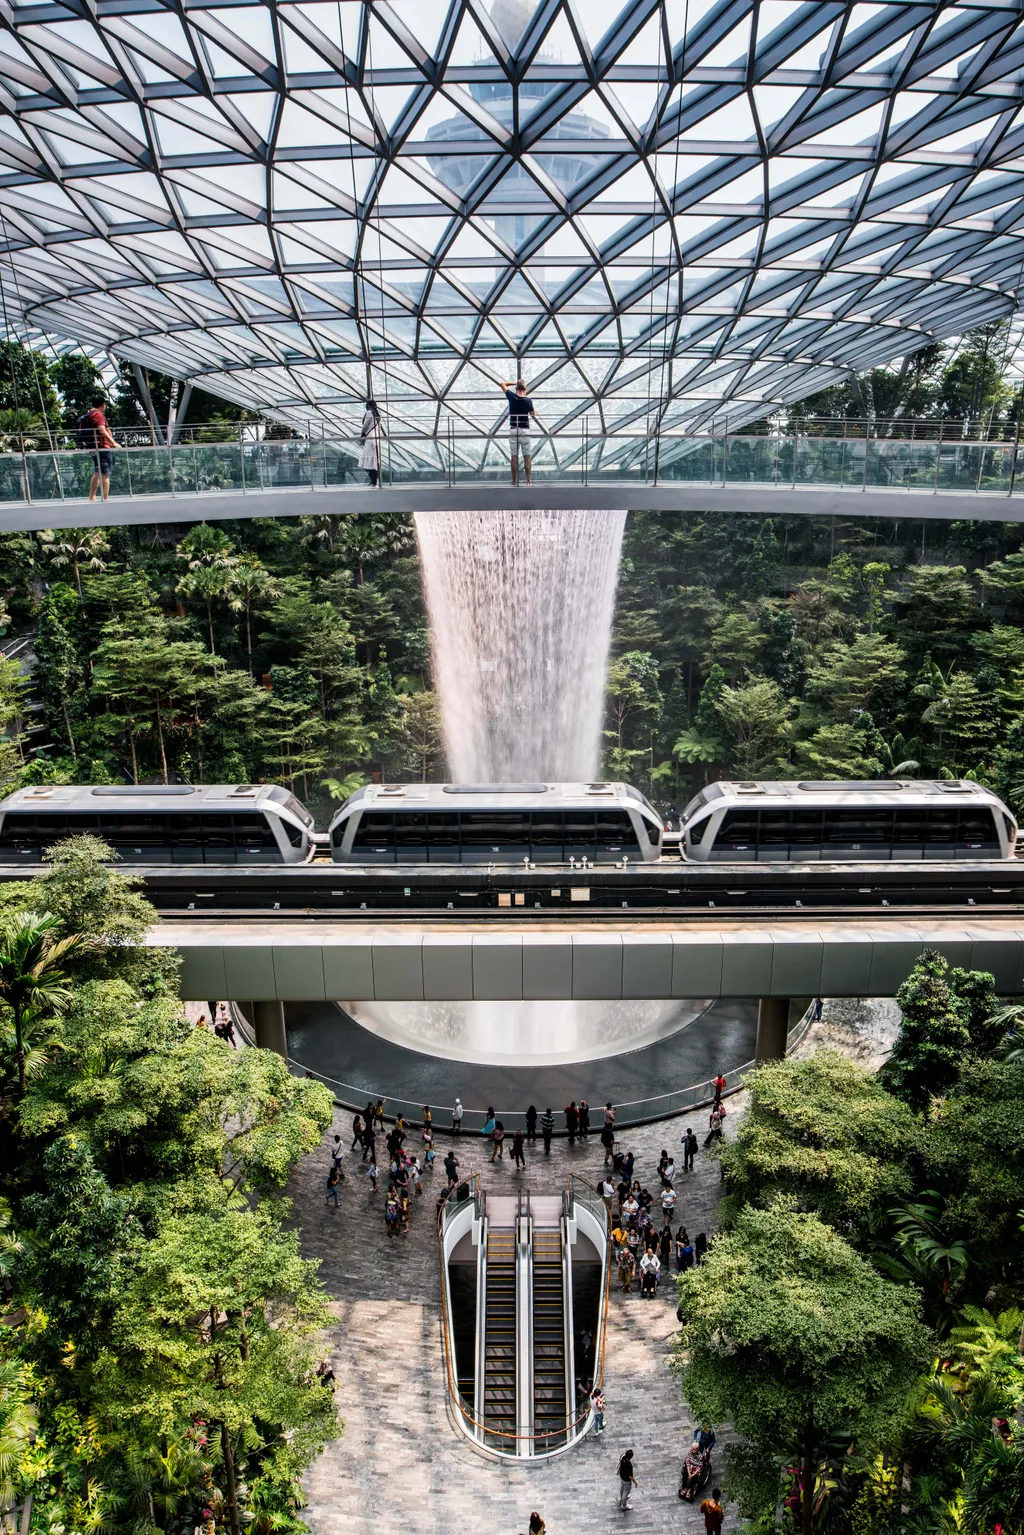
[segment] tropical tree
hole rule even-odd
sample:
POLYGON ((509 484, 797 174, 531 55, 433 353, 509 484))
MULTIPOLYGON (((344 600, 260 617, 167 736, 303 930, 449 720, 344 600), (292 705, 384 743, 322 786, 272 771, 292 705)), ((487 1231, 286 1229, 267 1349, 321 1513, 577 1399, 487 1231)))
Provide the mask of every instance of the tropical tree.
POLYGON ((106 567, 104 556, 109 553, 110 544, 103 530, 98 528, 60 530, 44 529, 38 535, 39 542, 51 565, 57 569, 72 567, 76 589, 80 602, 82 597, 81 567, 83 563, 91 571, 103 571, 106 567))
POLYGON ((793 1494, 796 1529, 810 1535, 829 1495, 831 1443, 838 1433, 851 1436, 861 1454, 877 1449, 901 1422, 907 1393, 929 1356, 929 1342, 914 1291, 884 1279, 834 1230, 814 1216, 777 1206, 767 1210, 743 1209, 728 1232, 717 1236, 700 1267, 682 1276, 679 1286, 683 1324, 681 1339, 684 1389, 697 1421, 733 1424, 745 1442, 730 1454, 730 1471, 744 1515, 766 1516, 785 1494, 793 1494), (780 1462, 793 1468, 780 1481, 780 1462))
POLYGON ((19 1098, 24 1098, 26 1089, 26 1023, 33 1014, 58 1014, 68 1005, 71 994, 65 967, 66 962, 92 945, 94 940, 79 932, 58 936, 62 929, 61 921, 49 912, 24 911, 6 914, 0 920, 0 998, 11 1010, 19 1098))

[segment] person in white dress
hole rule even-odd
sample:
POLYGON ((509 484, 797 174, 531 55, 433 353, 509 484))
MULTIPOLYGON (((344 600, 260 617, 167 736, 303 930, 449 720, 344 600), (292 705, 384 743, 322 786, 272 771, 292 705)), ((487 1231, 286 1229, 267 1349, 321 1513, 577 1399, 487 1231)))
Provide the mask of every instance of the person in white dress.
POLYGON ((368 472, 370 487, 379 488, 379 459, 380 413, 376 403, 371 399, 367 399, 361 426, 361 448, 358 460, 358 467, 368 472))

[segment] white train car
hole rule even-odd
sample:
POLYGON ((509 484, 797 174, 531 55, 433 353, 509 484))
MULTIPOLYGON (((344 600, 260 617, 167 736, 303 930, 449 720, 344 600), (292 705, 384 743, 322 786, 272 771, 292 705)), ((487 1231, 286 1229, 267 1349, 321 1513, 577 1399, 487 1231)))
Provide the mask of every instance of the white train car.
POLYGON ((622 783, 424 784, 368 785, 351 796, 333 817, 329 832, 332 860, 341 863, 380 864, 543 864, 647 862, 661 858, 662 824, 659 815, 637 789, 622 783))
POLYGON ((277 785, 232 785, 44 786, 21 789, 0 802, 0 864, 41 863, 46 848, 67 837, 88 833, 100 837, 116 851, 121 862, 139 864, 296 864, 310 860, 314 845, 312 816, 289 791, 277 785))
POLYGON ((684 859, 702 862, 791 862, 960 860, 1013 859, 1018 823, 997 795, 970 780, 902 780, 866 781, 723 781, 709 784, 690 802, 683 814, 681 852, 684 859))

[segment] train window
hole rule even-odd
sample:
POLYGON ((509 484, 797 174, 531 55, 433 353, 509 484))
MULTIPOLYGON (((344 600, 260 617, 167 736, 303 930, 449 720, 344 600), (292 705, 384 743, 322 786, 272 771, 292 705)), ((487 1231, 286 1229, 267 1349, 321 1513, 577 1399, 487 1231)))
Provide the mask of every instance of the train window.
POLYGON ((800 808, 792 811, 791 840, 792 856, 798 859, 802 851, 811 848, 821 848, 823 836, 823 809, 800 808))
POLYGON ((706 816, 698 821, 693 825, 687 828, 687 834, 691 845, 696 846, 700 845, 711 820, 711 816, 706 816))
POLYGON ((304 832, 302 826, 296 826, 290 821, 282 817, 277 818, 285 833, 291 845, 296 848, 302 848, 304 841, 304 832))
POLYGON ((892 845, 893 809, 830 809, 825 818, 826 846, 839 847, 855 850, 892 845))
POLYGON ((99 817, 99 835, 123 854, 130 850, 155 850, 170 846, 170 840, 166 815, 161 813, 104 812, 99 817))
POLYGON ((787 853, 791 838, 791 812, 787 809, 763 809, 759 814, 759 832, 758 836, 759 848, 770 854, 774 848, 783 856, 787 853))
POLYGON ((459 830, 459 815, 455 812, 428 812, 427 817, 427 833, 430 862, 457 862, 459 858, 460 835, 459 830))
POLYGON ((249 852, 265 850, 279 850, 279 845, 272 829, 263 815, 257 811, 252 813, 235 813, 232 818, 235 837, 235 844, 240 853, 243 849, 249 852))
POLYGON ((391 813, 369 812, 364 811, 361 815, 354 836, 352 846, 353 852, 389 851, 393 844, 393 824, 394 818, 391 813))
POLYGON ((529 835, 529 825, 528 816, 522 812, 464 812, 461 816, 461 837, 463 847, 504 848, 510 844, 525 845, 529 835))
POLYGON ((235 842, 231 814, 218 812, 201 815, 201 828, 205 853, 206 863, 235 862, 235 842))
POLYGON ((425 860, 427 855, 427 818, 424 812, 409 813, 401 812, 395 815, 394 830, 394 844, 396 848, 396 857, 399 862, 420 862, 425 860))
POLYGON ((901 808, 895 810, 893 834, 893 845, 901 849, 910 846, 919 846, 925 842, 927 834, 927 819, 928 813, 925 808, 901 808))
POLYGON ((592 812, 566 811, 564 817, 564 857, 591 857, 594 849, 595 829, 595 819, 592 812))
POLYGON ((639 856, 640 850, 638 839, 630 817, 625 811, 609 811, 598 812, 596 816, 595 835, 597 856, 608 854, 639 856))
POLYGON ((925 831, 925 843, 931 848, 951 848, 957 840, 959 813, 957 807, 947 806, 940 809, 932 809, 928 811, 927 823, 925 831))
POLYGON ((958 833, 958 841, 970 848, 993 847, 999 842, 992 812, 988 809, 971 807, 960 810, 958 833))
POLYGON ((65 835, 64 827, 66 820, 65 816, 43 817, 38 820, 32 812, 9 812, 4 815, 3 827, 0 833, 0 846, 15 853, 20 858, 30 856, 37 859, 43 846, 65 835), (53 822, 60 822, 55 832, 53 822))
POLYGON ((554 810, 535 810, 531 817, 531 844, 535 850, 556 850, 560 858, 563 839, 563 818, 561 812, 554 810))
POLYGON ((745 809, 732 809, 726 813, 716 839, 716 845, 726 847, 756 847, 758 835, 758 812, 745 809))

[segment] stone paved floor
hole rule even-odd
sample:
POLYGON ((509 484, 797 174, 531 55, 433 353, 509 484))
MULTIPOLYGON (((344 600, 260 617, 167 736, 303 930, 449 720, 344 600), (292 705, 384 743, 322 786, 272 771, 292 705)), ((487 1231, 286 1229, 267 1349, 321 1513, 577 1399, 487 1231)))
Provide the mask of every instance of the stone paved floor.
MULTIPOLYGON (((337 1378, 337 1399, 345 1430, 307 1473, 307 1520, 315 1535, 367 1535, 374 1528, 434 1531, 441 1535, 480 1529, 491 1535, 522 1535, 532 1509, 542 1512, 550 1535, 585 1535, 623 1528, 669 1535, 703 1530, 699 1512, 677 1498, 678 1474, 692 1424, 689 1411, 668 1362, 675 1325, 675 1294, 671 1285, 652 1303, 622 1295, 613 1277, 606 1358, 607 1432, 546 1463, 518 1466, 486 1460, 451 1428, 445 1411, 436 1233, 433 1214, 440 1170, 430 1176, 406 1238, 387 1240, 380 1192, 375 1197, 350 1156, 339 1209, 323 1203, 330 1133, 323 1147, 304 1161, 289 1186, 305 1255, 319 1259, 336 1321, 327 1340, 337 1378), (634 1447, 641 1489, 627 1514, 617 1509, 617 1462, 623 1449, 634 1447)), ((479 1137, 466 1136, 458 1144, 463 1173, 480 1171, 485 1188, 507 1193, 521 1183, 540 1193, 561 1190, 570 1171, 596 1184, 604 1162, 597 1138, 573 1148, 557 1140, 550 1158, 531 1153, 524 1173, 515 1174, 508 1163, 487 1164, 479 1137)), ((801 1054, 830 1043, 875 1057, 890 1021, 871 1003, 844 1009, 830 1024, 830 1011, 802 1045, 801 1054)), ((692 1234, 713 1231, 720 1184, 716 1160, 699 1154, 694 1173, 678 1180, 678 1215, 692 1234)), ((654 1189, 660 1147, 677 1148, 687 1118, 624 1133, 624 1148, 634 1150, 640 1178, 654 1189)), ((351 1115, 337 1113, 333 1132, 351 1140, 351 1115)), ((734 1129, 743 1107, 743 1094, 730 1099, 729 1129, 734 1129)), ((734 1531, 739 1520, 734 1507, 727 1507, 725 1531, 734 1531)), ((707 1113, 691 1117, 700 1134, 707 1113)))

